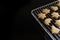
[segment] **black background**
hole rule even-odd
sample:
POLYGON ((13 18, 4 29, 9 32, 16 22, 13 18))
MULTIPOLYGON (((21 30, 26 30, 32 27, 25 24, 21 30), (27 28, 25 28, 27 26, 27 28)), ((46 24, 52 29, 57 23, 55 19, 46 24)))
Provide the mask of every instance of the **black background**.
POLYGON ((2 6, 0 6, 1 12, 0 11, 1 19, 1 24, 3 24, 5 24, 1 26, 3 27, 3 26, 7 26, 3 28, 6 28, 7 30, 5 33, 8 34, 7 39, 10 40, 46 40, 44 39, 45 35, 44 37, 44 31, 43 30, 37 22, 33 17, 31 14, 31 10, 33 9, 44 5, 54 1, 55 0, 22 0, 18 1, 2 1, 0 5, 2 6), (12 20, 11 21, 11 19, 12 19, 12 20), (5 23, 3 23, 3 22, 4 22, 5 23), (6 33, 6 32, 7 32, 8 33, 6 33))

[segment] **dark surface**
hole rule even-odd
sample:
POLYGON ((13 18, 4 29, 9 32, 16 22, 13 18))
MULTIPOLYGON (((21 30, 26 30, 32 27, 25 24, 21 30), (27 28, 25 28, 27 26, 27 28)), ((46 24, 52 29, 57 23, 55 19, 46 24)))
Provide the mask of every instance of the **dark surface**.
MULTIPOLYGON (((31 15, 31 11, 33 9, 43 5, 42 6, 51 2, 55 0, 20 0, 20 1, 8 1, 8 2, 7 1, 4 1, 4 2, 3 1, 1 2, 1 6, 0 7, 1 7, 1 12, 0 12, 0 15, 1 15, 1 20, 2 21, 1 24, 6 24, 7 27, 4 27, 7 28, 7 31, 8 33, 6 33, 6 31, 5 31, 6 34, 3 35, 5 35, 8 34, 8 36, 6 38, 8 38, 8 40, 46 40, 44 38, 45 35, 44 34, 45 34, 42 28, 40 27, 40 25, 37 23, 37 21, 33 18, 33 16, 31 15), (13 26, 11 26, 11 21, 12 21, 12 24, 13 26), (3 23, 3 22, 5 22, 3 23), (11 27, 13 27, 11 28, 11 27), (13 30, 11 31, 11 30, 13 30), (4 16, 4 17, 3 17, 4 16), (11 17, 12 17, 12 18, 11 17), (4 19, 3 19, 4 18, 4 19), (11 19, 12 19, 12 20, 11 19), (11 37, 10 37, 11 36, 11 37)), ((3 28, 3 25, 2 25, 3 28)), ((5 26, 5 25, 4 25, 5 26)))
MULTIPOLYGON (((44 0, 30 0, 30 1, 26 2, 26 4, 21 6, 21 8, 19 7, 19 11, 16 13, 16 31, 15 32, 17 33, 15 35, 16 35, 16 40, 20 40, 21 39, 23 40, 23 37, 24 39, 29 40, 30 39, 30 40, 45 40, 44 38, 44 33, 40 27, 40 25, 36 22, 36 20, 33 18, 33 16, 31 15, 31 10, 40 6, 44 5, 49 3, 52 2, 53 0, 46 0, 45 2, 44 0), (22 33, 20 34, 20 33, 22 33), (22 35, 21 35, 22 34, 22 35)), ((46 40, 47 40, 47 39, 46 40)))
POLYGON ((54 0, 45 0, 47 1, 43 0, 31 0, 27 2, 25 1, 24 3, 26 4, 23 4, 23 5, 18 2, 17 3, 17 7, 18 9, 16 13, 16 27, 14 28, 15 30, 14 31, 16 32, 13 33, 14 37, 13 35, 14 39, 18 40, 22 39, 23 40, 23 39, 30 40, 46 40, 44 38, 44 34, 43 30, 33 17, 31 14, 31 10, 40 6, 42 6, 49 3, 53 1, 54 0), (22 6, 19 6, 20 5, 22 6))

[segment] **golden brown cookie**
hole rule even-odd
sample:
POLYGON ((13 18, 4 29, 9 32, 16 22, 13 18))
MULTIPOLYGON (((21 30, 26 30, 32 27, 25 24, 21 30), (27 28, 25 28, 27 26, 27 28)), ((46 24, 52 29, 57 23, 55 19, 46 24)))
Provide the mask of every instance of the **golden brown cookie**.
POLYGON ((54 12, 50 15, 52 15, 52 18, 56 18, 56 19, 60 16, 58 12, 54 12))
POLYGON ((52 30, 51 29, 52 33, 53 34, 58 34, 60 30, 54 26, 51 26, 52 30))
POLYGON ((44 20, 44 23, 47 25, 49 25, 49 22, 50 24, 52 19, 50 18, 48 18, 44 20))
POLYGON ((60 2, 59 3, 58 1, 57 6, 60 7, 60 2))
POLYGON ((58 9, 58 7, 56 6, 51 6, 51 9, 55 11, 59 10, 58 9))
POLYGON ((42 10, 43 13, 46 14, 50 13, 50 10, 45 8, 45 9, 42 10))
POLYGON ((60 26, 60 20, 55 20, 55 26, 56 24, 59 28, 60 26))
POLYGON ((46 18, 46 15, 42 13, 39 13, 38 16, 38 18, 42 19, 46 18))

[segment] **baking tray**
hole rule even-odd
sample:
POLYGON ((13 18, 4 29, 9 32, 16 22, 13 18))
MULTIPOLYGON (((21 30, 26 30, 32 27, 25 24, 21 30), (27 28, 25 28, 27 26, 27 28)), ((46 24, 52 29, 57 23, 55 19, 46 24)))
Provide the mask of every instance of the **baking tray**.
MULTIPOLYGON (((60 40, 60 33, 56 35, 53 35, 51 32, 51 31, 50 27, 48 27, 42 22, 43 21, 39 19, 37 15, 37 14, 41 12, 41 10, 45 8, 49 8, 51 6, 56 5, 57 2, 59 2, 59 1, 55 1, 53 2, 52 2, 48 4, 37 8, 32 10, 31 13, 36 20, 41 26, 44 30, 51 38, 53 40, 60 40)), ((60 13, 60 10, 57 11, 60 13)))

